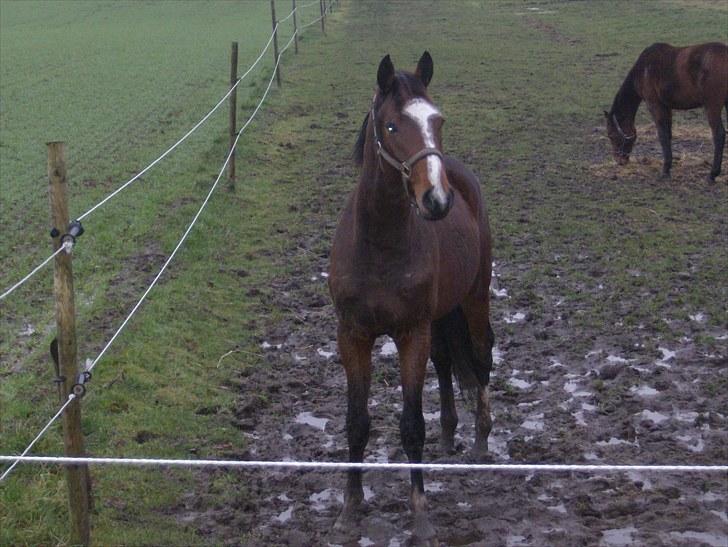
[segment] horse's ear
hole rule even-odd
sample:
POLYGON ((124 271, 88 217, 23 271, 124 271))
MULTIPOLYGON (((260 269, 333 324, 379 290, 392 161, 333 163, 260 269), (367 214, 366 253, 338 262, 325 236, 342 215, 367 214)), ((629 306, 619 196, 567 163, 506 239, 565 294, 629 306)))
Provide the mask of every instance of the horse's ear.
POLYGON ((426 88, 429 84, 433 75, 433 61, 431 56, 427 50, 422 55, 418 63, 416 68, 415 75, 420 78, 426 88))
POLYGON ((381 61, 378 69, 377 80, 379 89, 382 94, 389 92, 394 82, 395 74, 395 70, 389 54, 387 54, 381 61))
POLYGON ((609 113, 605 110, 604 112, 603 110, 605 118, 609 119, 607 118, 609 118, 609 113))

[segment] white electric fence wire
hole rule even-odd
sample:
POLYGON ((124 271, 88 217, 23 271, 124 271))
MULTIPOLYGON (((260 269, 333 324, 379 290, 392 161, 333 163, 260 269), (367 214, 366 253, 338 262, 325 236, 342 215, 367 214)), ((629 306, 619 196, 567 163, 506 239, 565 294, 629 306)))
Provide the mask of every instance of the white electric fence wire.
MULTIPOLYGON (((256 67, 269 48, 279 24, 276 24, 270 37, 256 60, 209 112, 183 136, 167 150, 143 169, 143 170, 130 179, 90 209, 76 219, 80 221, 92 213, 118 194, 138 179, 168 155, 190 136, 195 131, 217 110, 236 88, 242 80, 246 78, 251 71, 256 67)), ((0 295, 0 300, 4 299, 30 279, 34 275, 49 263, 64 248, 58 250, 47 258, 23 278, 0 295)))
MULTIPOLYGON (((117 330, 98 355, 86 369, 89 373, 96 365, 120 334, 156 284, 181 247, 209 201, 221 178, 243 132, 251 122, 259 110, 268 94, 275 76, 275 71, 280 61, 280 56, 291 43, 291 39, 278 57, 273 70, 273 74, 260 101, 251 115, 240 130, 223 164, 215 181, 202 204, 178 243, 149 286, 117 330)), ((23 457, 57 418, 75 396, 71 394, 69 399, 23 452, 23 457)), ((1 482, 15 466, 15 462, 0 478, 1 482)))
POLYGON ((281 25, 280 24, 285 22, 293 16, 294 14, 298 9, 298 7, 294 8, 296 9, 292 9, 290 13, 285 17, 284 18, 277 21, 277 25, 281 25))
POLYGON ((280 61, 280 57, 283 52, 289 46, 293 39, 293 37, 283 49, 279 55, 273 68, 273 73, 264 93, 260 101, 244 125, 241 127, 216 179, 207 196, 182 237, 149 286, 142 295, 139 300, 114 334, 94 360, 90 364, 87 368, 87 371, 91 371, 107 351, 129 322, 160 278, 186 239, 204 209, 217 186, 228 163, 234 152, 241 135, 252 121, 264 102, 268 94, 275 76, 275 71, 280 61))
POLYGON ((77 218, 81 220, 93 212, 137 180, 156 164, 163 159, 185 140, 209 118, 223 103, 237 87, 242 80, 255 68, 269 47, 272 41, 278 26, 276 25, 268 41, 258 57, 251 67, 242 75, 228 91, 208 113, 180 139, 160 156, 152 162, 140 172, 126 182, 120 187, 90 209, 77 218))
POLYGON ((300 30, 302 30, 301 31, 319 22, 322 18, 322 16, 319 16, 318 18, 304 25, 303 24, 300 30))
POLYGON ((466 464, 422 463, 342 462, 280 461, 208 460, 163 459, 147 458, 29 456, 0 456, 0 462, 4 461, 17 460, 24 463, 85 464, 141 466, 212 467, 249 468, 277 468, 319 470, 347 470, 352 469, 373 470, 474 471, 557 472, 621 472, 636 471, 662 473, 699 473, 728 472, 728 465, 619 465, 597 464, 466 464))
MULTIPOLYGON (((236 148, 238 142, 242 134, 252 121, 261 107, 269 92, 282 55, 290 46, 298 32, 296 30, 277 56, 271 77, 261 99, 254 110, 239 131, 233 144, 221 168, 215 181, 202 204, 180 240, 147 289, 118 329, 86 370, 90 372, 96 365, 128 323, 171 262, 191 231, 215 190, 236 148)), ((71 394, 66 402, 26 448, 19 458, 25 457, 27 453, 61 414, 76 395, 71 394)), ((4 480, 21 459, 17 459, 0 477, 0 482, 4 480)), ((0 457, 0 461, 10 461, 14 457, 0 457)), ((64 249, 67 245, 63 245, 54 255, 64 249)), ((270 44, 270 39, 266 47, 270 44)))
POLYGON ((0 458, 0 461, 7 461, 15 459, 11 466, 0 476, 0 483, 4 480, 21 460, 50 427, 72 401, 76 398, 75 394, 70 393, 67 400, 58 411, 49 421, 26 448, 19 457, 0 458))
POLYGON ((70 251, 71 242, 69 241, 60 246, 57 250, 48 257, 23 278, 0 295, 0 300, 4 299, 30 279, 34 275, 39 271, 61 252, 67 249, 70 251))

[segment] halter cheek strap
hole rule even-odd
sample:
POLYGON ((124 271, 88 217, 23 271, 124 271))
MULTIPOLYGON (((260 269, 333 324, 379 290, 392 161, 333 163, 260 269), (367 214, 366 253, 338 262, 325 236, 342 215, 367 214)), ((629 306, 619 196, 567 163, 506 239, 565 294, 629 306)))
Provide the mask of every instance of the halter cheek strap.
POLYGON ((404 161, 400 161, 385 150, 378 135, 376 125, 376 120, 373 107, 371 113, 371 118, 375 141, 377 149, 377 155, 380 160, 382 159, 400 172, 405 190, 406 195, 410 194, 407 183, 411 177, 412 169, 417 162, 430 155, 434 155, 440 158, 444 162, 443 154, 437 149, 428 147, 423 148, 404 161))
POLYGON ((635 139, 636 135, 627 136, 622 129, 616 117, 616 114, 613 114, 612 117, 617 130, 621 137, 625 140, 630 140, 635 139))

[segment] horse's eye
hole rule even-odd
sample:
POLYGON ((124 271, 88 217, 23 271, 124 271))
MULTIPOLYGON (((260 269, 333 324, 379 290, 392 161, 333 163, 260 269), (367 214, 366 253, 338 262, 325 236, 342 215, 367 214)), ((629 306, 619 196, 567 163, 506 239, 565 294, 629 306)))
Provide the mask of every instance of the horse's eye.
POLYGON ((392 122, 388 122, 385 127, 389 133, 393 133, 397 132, 397 128, 395 124, 392 122))

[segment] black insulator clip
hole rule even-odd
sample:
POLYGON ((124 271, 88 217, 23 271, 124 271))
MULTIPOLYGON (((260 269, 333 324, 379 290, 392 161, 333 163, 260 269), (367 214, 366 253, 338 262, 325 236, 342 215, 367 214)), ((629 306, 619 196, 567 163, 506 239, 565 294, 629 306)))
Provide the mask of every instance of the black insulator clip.
POLYGON ((86 392, 85 384, 91 379, 92 375, 90 371, 84 371, 78 374, 76 383, 72 386, 71 391, 78 399, 84 396, 86 392))
POLYGON ((78 220, 74 220, 69 224, 68 228, 68 232, 61 237, 61 245, 69 241, 74 245, 76 241, 76 238, 81 236, 85 231, 80 221, 78 220))
POLYGON ((80 399, 84 396, 86 392, 86 387, 82 384, 74 384, 71 389, 71 393, 73 393, 76 397, 80 399))

